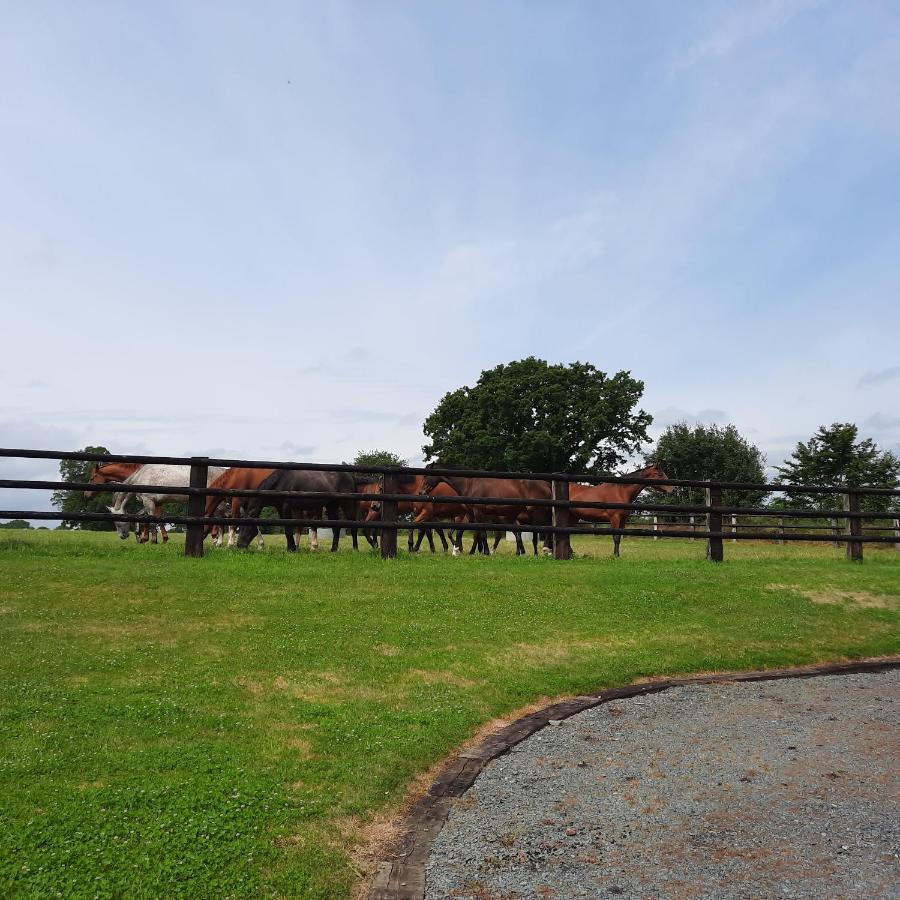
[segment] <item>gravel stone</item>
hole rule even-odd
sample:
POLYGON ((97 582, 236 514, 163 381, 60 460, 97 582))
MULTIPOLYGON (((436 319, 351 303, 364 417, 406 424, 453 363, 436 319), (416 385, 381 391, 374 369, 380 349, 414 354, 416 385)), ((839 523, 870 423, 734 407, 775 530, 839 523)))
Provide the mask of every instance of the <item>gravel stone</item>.
POLYGON ((692 685, 598 706, 566 720, 565 727, 545 729, 490 764, 454 808, 434 844, 427 870, 426 900, 451 897, 484 900, 561 897, 684 898, 900 898, 900 758, 897 727, 900 716, 900 669, 886 672, 747 683, 692 685))

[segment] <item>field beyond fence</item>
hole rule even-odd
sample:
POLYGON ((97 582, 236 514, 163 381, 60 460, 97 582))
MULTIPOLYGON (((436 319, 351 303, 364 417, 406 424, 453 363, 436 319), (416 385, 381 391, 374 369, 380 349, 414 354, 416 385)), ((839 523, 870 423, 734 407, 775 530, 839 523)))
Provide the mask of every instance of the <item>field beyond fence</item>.
MULTIPOLYGON (((495 506, 545 507, 551 512, 551 522, 537 526, 543 535, 552 536, 553 554, 558 559, 569 559, 572 534, 605 534, 660 538, 682 538, 684 529, 670 523, 687 520, 693 536, 707 541, 707 557, 715 562, 724 559, 724 540, 828 541, 845 544, 849 560, 862 560, 864 543, 890 543, 900 550, 900 490, 861 486, 833 487, 810 485, 744 483, 562 473, 500 472, 431 466, 425 467, 362 466, 271 461, 59 452, 42 450, 0 449, 0 458, 43 458, 103 462, 124 462, 190 466, 190 486, 165 488, 168 493, 188 498, 187 516, 149 516, 145 514, 66 513, 67 521, 114 521, 162 524, 168 522, 186 526, 185 555, 203 556, 204 526, 262 525, 296 527, 359 528, 359 520, 281 517, 266 519, 238 516, 204 516, 204 502, 209 495, 225 499, 262 497, 274 501, 301 498, 308 500, 364 500, 381 502, 381 517, 365 526, 380 533, 381 556, 394 557, 397 551, 397 531, 409 526, 398 517, 398 503, 424 500, 421 494, 400 493, 399 486, 417 475, 514 479, 551 484, 552 499, 501 499, 462 494, 452 497, 427 497, 431 503, 460 504, 483 510, 495 506), (206 486, 208 469, 213 466, 378 475, 383 483, 378 493, 285 492, 241 489, 231 490, 206 486), (699 505, 664 504, 648 499, 627 503, 569 499, 569 485, 575 482, 703 489, 706 503, 699 505), (842 499, 842 509, 821 509, 724 506, 723 492, 777 492, 789 496, 801 494, 842 499), (579 524, 569 512, 574 507, 640 515, 640 524, 616 528, 579 524), (864 511, 863 500, 877 498, 895 511, 864 511), (703 521, 704 528, 698 531, 698 519, 703 521), (648 514, 653 522, 644 528, 648 514)), ((0 488, 47 490, 97 490, 91 483, 0 479, 0 488)), ((136 494, 158 490, 160 485, 134 483, 104 485, 104 490, 136 494)), ((58 515, 36 510, 0 510, 0 518, 57 519, 58 515)), ((467 531, 495 531, 498 526, 488 521, 471 520, 454 526, 467 531)), ((506 523, 503 528, 515 532, 535 531, 535 525, 506 523)))

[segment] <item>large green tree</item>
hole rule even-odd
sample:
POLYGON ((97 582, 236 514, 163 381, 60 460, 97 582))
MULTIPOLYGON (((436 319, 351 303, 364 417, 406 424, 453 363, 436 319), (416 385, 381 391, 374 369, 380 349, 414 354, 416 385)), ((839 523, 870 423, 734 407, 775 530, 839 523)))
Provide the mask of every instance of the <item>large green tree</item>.
MULTIPOLYGON (((734 425, 723 426, 698 424, 692 427, 682 421, 668 427, 659 439, 651 452, 645 455, 647 463, 658 462, 671 479, 765 483, 765 457, 758 447, 741 435, 734 425)), ((677 488, 673 493, 663 496, 662 502, 677 504, 703 504, 705 499, 702 488, 677 488)), ((767 492, 761 490, 744 492, 723 491, 723 504, 728 506, 761 504, 767 492)))
POLYGON ((642 443, 649 440, 646 430, 653 418, 643 409, 636 409, 645 385, 624 370, 610 376, 587 363, 553 364, 531 357, 483 371, 473 387, 464 386, 445 395, 422 428, 431 441, 422 448, 427 459, 438 459, 447 464, 495 470, 609 472, 639 450, 642 443))
MULTIPOLYGON (((799 442, 791 456, 777 469, 781 483, 842 487, 865 486, 897 489, 900 476, 900 459, 894 453, 880 449, 872 439, 860 439, 857 426, 851 423, 835 423, 828 427, 821 426, 807 442, 799 442)), ((843 501, 839 495, 825 495, 790 492, 785 495, 791 504, 823 508, 840 508, 843 501)), ((899 497, 863 497, 862 508, 873 511, 897 510, 899 497)))
MULTIPOLYGON (((107 513, 110 500, 110 493, 99 493, 90 498, 85 497, 82 491, 73 491, 60 490, 53 492, 51 500, 53 506, 64 514, 72 512, 92 512, 107 513)), ((59 467, 61 481, 86 482, 95 463, 75 460, 61 460, 59 467)), ((114 526, 111 522, 79 522, 63 518, 63 527, 78 527, 85 530, 95 530, 100 531, 113 530, 114 526)), ((77 452, 105 454, 111 452, 104 446, 88 446, 77 452)))

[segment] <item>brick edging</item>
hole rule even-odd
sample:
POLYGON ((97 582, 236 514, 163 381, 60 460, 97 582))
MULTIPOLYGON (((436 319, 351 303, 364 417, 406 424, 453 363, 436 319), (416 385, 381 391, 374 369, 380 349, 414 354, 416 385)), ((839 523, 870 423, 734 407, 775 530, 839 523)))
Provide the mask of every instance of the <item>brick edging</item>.
POLYGON ((882 671, 900 666, 900 655, 839 663, 821 664, 778 669, 720 673, 652 681, 603 690, 555 703, 524 716, 494 734, 489 735, 474 747, 458 754, 443 767, 424 796, 416 802, 404 819, 402 835, 396 846, 393 859, 380 863, 368 896, 370 900, 422 900, 425 892, 425 869, 432 844, 444 825, 454 801, 467 791, 487 764, 546 726, 550 720, 563 720, 583 711, 611 701, 655 693, 679 686, 728 682, 746 682, 882 671))

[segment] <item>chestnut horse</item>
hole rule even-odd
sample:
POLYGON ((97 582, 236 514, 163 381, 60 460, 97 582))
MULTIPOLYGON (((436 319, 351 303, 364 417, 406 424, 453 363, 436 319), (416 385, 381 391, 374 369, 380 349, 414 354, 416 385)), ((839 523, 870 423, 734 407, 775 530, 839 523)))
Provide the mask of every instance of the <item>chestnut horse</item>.
MULTIPOLYGON (((426 526, 421 528, 418 540, 414 545, 414 528, 410 528, 408 535, 408 552, 418 552, 423 539, 427 537, 431 553, 436 552, 431 528, 426 526)), ((360 515, 366 523, 381 520, 381 501, 360 501, 360 515)), ((420 494, 423 477, 418 475, 404 481, 399 481, 397 493, 406 494, 420 494)), ((414 501, 398 501, 397 507, 398 515, 412 514, 418 504, 414 501)), ((369 493, 381 493, 383 489, 383 478, 380 478, 376 483, 362 487, 361 491, 369 493)), ((442 528, 434 528, 446 553, 448 545, 442 528)))
MULTIPOLYGON (((462 503, 436 502, 427 498, 412 504, 413 526, 423 526, 428 522, 444 521, 458 524, 462 524, 470 519, 470 512, 462 503)), ((458 493, 448 484, 440 482, 429 492, 428 497, 457 497, 458 493)), ((457 557, 462 549, 462 530, 455 534, 449 532, 452 548, 452 554, 457 557)), ((419 548, 423 539, 424 529, 420 529, 420 533, 415 549, 419 548)), ((424 488, 420 486, 420 491, 424 492, 424 488)))
MULTIPOLYGON (((516 500, 551 499, 551 490, 549 482, 526 479, 471 477, 428 475, 423 481, 423 493, 431 495, 439 483, 444 483, 462 497, 481 497, 502 500, 516 500)), ((549 524, 551 519, 550 507, 524 504, 474 504, 464 500, 462 505, 476 523, 493 523, 541 526, 549 524)), ((516 554, 521 555, 525 553, 521 535, 516 533, 516 554)), ((533 537, 535 554, 537 554, 538 530, 535 529, 533 537)), ((483 545, 486 550, 486 537, 483 545)))
MULTIPOLYGON (((569 487, 569 501, 584 501, 624 503, 632 503, 643 490, 648 487, 666 493, 671 493, 675 488, 669 485, 658 485, 602 483, 595 485, 587 485, 572 483, 569 487)), ((582 508, 572 506, 570 512, 573 523, 580 520, 588 522, 607 522, 615 529, 623 528, 633 511, 622 509, 582 508)), ((629 473, 625 477, 668 479, 660 463, 655 463, 642 469, 629 473)), ((621 536, 617 533, 613 538, 615 557, 619 557, 621 536)))
MULTIPOLYGON (((256 490, 263 481, 276 470, 269 468, 232 467, 226 470, 211 483, 210 487, 235 490, 256 490)), ((211 517, 222 506, 226 507, 222 514, 231 517, 239 517, 248 498, 240 497, 225 498, 211 495, 206 498, 204 516, 211 517)), ((213 532, 215 546, 220 546, 222 542, 222 529, 213 525, 205 525, 204 530, 204 537, 213 532)), ((237 527, 228 526, 227 546, 234 547, 237 543, 237 527)), ((314 550, 319 549, 316 528, 310 528, 310 548, 314 550)), ((257 546, 261 549, 264 545, 263 535, 260 530, 257 535, 257 546)), ((302 529, 297 527, 296 536, 299 542, 302 529)))
MULTIPOLYGON (((96 464, 93 468, 88 479, 90 483, 98 485, 123 482, 136 471, 142 467, 143 463, 108 463, 104 464, 96 464)), ((84 495, 87 499, 92 497, 100 491, 85 490, 84 495)))

